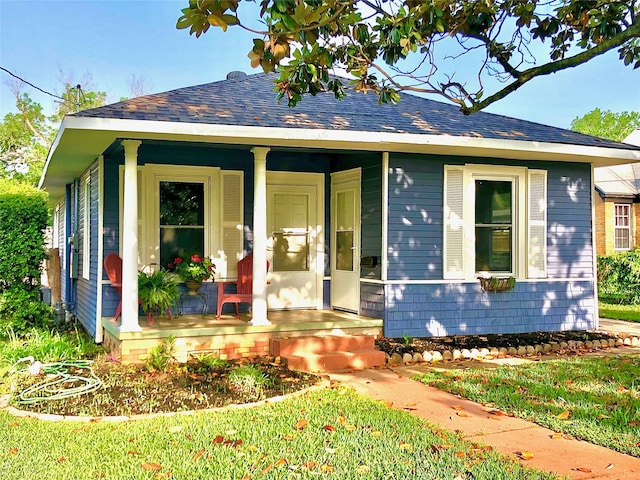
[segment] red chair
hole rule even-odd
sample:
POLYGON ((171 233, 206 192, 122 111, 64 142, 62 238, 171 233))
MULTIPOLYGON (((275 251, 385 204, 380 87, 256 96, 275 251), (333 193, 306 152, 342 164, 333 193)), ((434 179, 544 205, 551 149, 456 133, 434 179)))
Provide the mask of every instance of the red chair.
MULTIPOLYGON (((217 319, 219 320, 221 316, 222 307, 224 303, 233 303, 237 320, 240 319, 238 311, 238 303, 252 303, 252 285, 253 263, 253 255, 249 254, 238 262, 237 266, 238 278, 236 281, 217 282, 218 286, 217 311, 217 319), (225 285, 237 285, 236 293, 229 293, 225 292, 225 285)), ((269 262, 267 262, 267 271, 269 268, 269 262)))
MULTIPOLYGON (((120 301, 115 312, 114 321, 117 321, 121 313, 122 305, 122 258, 115 253, 111 253, 104 259, 104 268, 111 283, 120 297, 120 301)), ((169 309, 168 308, 167 313, 169 319, 173 318, 169 309)), ((149 319, 151 323, 154 317, 151 315, 149 319)), ((140 297, 138 300, 138 304, 142 303, 140 297)))

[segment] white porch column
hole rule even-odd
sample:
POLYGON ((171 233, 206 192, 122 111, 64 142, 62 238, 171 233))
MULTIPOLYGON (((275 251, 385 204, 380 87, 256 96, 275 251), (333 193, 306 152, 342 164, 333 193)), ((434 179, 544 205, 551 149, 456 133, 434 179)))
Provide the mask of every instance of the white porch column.
POLYGON ((123 216, 122 247, 123 268, 122 273, 122 306, 120 331, 124 332, 141 331, 138 321, 138 202, 137 179, 137 156, 138 148, 142 142, 135 140, 123 140, 122 144, 124 148, 125 154, 123 216))
POLYGON ((266 184, 266 158, 270 148, 262 147, 255 147, 251 149, 254 156, 254 193, 253 242, 253 293, 251 325, 270 325, 271 323, 267 318, 267 271, 266 267, 267 259, 266 249, 267 245, 266 222, 267 205, 266 184))

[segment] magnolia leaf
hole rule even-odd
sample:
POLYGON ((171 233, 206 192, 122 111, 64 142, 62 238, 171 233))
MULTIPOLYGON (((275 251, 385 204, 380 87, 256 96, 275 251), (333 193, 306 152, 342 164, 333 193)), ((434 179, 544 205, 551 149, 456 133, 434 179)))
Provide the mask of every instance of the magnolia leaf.
POLYGON ((205 453, 205 449, 203 448, 197 451, 192 460, 194 463, 205 453))
POLYGON ((524 451, 522 452, 516 452, 516 456, 517 454, 521 459, 525 460, 529 460, 533 458, 534 458, 535 454, 532 452, 524 451))
POLYGON ((570 417, 570 413, 567 409, 556 416, 556 418, 560 419, 561 420, 565 420, 569 418, 570 417))
POLYGON ((301 419, 295 424, 294 429, 297 430, 303 430, 308 424, 307 420, 305 419, 301 419))
POLYGON ((154 471, 161 470, 162 468, 162 466, 156 463, 142 463, 141 465, 142 469, 149 471, 154 471))
POLYGON ((214 13, 210 13, 207 17, 207 20, 210 25, 220 27, 225 33, 227 29, 227 24, 221 17, 214 13))

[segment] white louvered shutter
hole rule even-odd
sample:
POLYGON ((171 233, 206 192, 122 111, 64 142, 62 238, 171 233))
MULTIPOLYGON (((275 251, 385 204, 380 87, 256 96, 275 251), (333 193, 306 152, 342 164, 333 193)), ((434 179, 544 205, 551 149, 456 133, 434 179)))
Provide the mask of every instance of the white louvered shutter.
POLYGON ((243 173, 240 171, 221 171, 222 183, 222 248, 227 267, 226 277, 237 277, 237 262, 241 259, 243 248, 243 173))
POLYGON ((547 172, 544 170, 528 170, 528 196, 527 200, 528 204, 527 213, 527 278, 546 278, 547 225, 546 227, 547 198, 547 172))
POLYGON ((464 172, 463 167, 453 166, 445 166, 444 173, 444 228, 443 251, 443 275, 444 279, 460 279, 464 278, 464 242, 463 193, 463 176, 464 172))

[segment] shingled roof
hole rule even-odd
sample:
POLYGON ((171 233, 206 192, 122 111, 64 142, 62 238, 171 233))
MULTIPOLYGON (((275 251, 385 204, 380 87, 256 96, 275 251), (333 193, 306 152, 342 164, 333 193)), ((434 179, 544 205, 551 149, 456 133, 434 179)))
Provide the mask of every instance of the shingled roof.
POLYGON ((73 116, 144 121, 159 121, 217 125, 240 125, 244 126, 398 133, 544 142, 575 145, 628 149, 628 145, 577 133, 572 131, 499 115, 481 112, 464 116, 456 106, 408 94, 401 94, 401 101, 396 105, 378 105, 376 95, 351 92, 345 99, 336 100, 332 93, 320 93, 315 97, 308 95, 294 108, 287 107, 286 101, 277 103, 273 89, 274 74, 255 74, 143 96, 77 113, 73 116))

